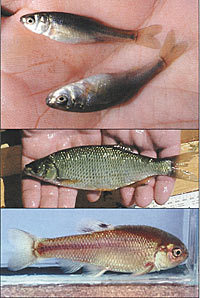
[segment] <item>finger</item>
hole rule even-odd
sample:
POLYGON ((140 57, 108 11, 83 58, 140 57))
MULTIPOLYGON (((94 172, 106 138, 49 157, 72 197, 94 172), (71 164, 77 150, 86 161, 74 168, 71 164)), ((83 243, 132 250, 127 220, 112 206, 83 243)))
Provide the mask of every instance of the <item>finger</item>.
POLYGON ((154 190, 154 198, 157 204, 162 205, 167 202, 172 192, 174 187, 175 181, 173 178, 169 177, 159 176, 157 178, 154 190))
POLYGON ((89 202, 95 202, 100 198, 101 192, 99 191, 87 191, 86 195, 89 202))
POLYGON ((137 205, 141 207, 145 207, 149 205, 152 202, 153 198, 153 190, 152 186, 148 185, 144 185, 146 186, 140 186, 136 188, 134 195, 134 200, 137 205))
POLYGON ((59 187, 58 192, 58 208, 73 208, 75 207, 76 199, 78 192, 78 190, 69 188, 59 187))
POLYGON ((53 185, 42 185, 41 190, 41 195, 40 208, 57 208, 58 204, 58 187, 53 185))
POLYGON ((120 191, 122 203, 124 206, 128 207, 132 205, 133 205, 134 201, 133 197, 135 190, 135 188, 133 187, 124 187, 120 189, 120 191))
POLYGON ((38 181, 27 179, 23 179, 22 182, 22 198, 23 206, 26 208, 38 208, 40 204, 40 199, 41 185, 42 184, 38 181))

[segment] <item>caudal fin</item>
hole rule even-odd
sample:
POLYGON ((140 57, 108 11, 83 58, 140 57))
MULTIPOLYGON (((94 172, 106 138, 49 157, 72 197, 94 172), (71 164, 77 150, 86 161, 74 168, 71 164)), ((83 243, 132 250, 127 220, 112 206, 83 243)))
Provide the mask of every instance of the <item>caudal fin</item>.
POLYGON ((15 229, 11 229, 10 231, 9 229, 8 237, 10 242, 15 248, 16 249, 10 259, 9 258, 8 267, 9 269, 15 271, 22 269, 36 262, 37 258, 33 253, 33 250, 34 242, 36 239, 34 236, 28 233, 21 230, 15 229))
POLYGON ((159 49, 160 47, 160 43, 154 36, 162 31, 162 26, 160 25, 154 25, 144 28, 138 30, 137 38, 136 40, 136 44, 155 49, 159 49))
MULTIPOLYGON (((188 168, 188 166, 192 159, 196 157, 197 157, 198 160, 198 153, 196 152, 188 152, 171 158, 172 162, 172 175, 173 177, 185 180, 196 182, 198 182, 198 178, 195 174, 190 172, 183 168, 188 168)), ((197 166, 198 168, 198 165, 197 166)))
POLYGON ((169 31, 171 32, 168 32, 167 36, 163 45, 160 51, 160 56, 165 62, 168 67, 171 63, 172 63, 183 54, 186 50, 187 46, 187 42, 181 42, 176 44, 175 34, 173 30, 169 31))

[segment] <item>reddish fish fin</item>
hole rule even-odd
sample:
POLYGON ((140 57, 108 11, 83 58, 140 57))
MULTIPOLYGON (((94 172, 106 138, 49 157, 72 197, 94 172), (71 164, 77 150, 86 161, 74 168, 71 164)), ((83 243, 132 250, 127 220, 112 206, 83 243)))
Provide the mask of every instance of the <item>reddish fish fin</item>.
POLYGON ((58 179, 60 183, 60 185, 67 186, 69 186, 74 184, 78 182, 80 182, 80 180, 70 179, 58 179))
POLYGON ((136 41, 136 44, 155 49, 159 49, 160 47, 160 42, 153 36, 161 32, 162 28, 162 26, 160 25, 154 25, 144 28, 138 30, 136 41))
POLYGON ((148 177, 144 179, 139 181, 135 182, 129 186, 137 187, 140 186, 144 186, 144 185, 148 184, 149 180, 151 177, 148 177))
POLYGON ((187 42, 176 43, 175 34, 173 30, 169 31, 171 32, 168 32, 167 36, 163 45, 160 51, 160 58, 165 61, 166 65, 168 66, 172 63, 178 58, 186 51, 187 47, 187 42))

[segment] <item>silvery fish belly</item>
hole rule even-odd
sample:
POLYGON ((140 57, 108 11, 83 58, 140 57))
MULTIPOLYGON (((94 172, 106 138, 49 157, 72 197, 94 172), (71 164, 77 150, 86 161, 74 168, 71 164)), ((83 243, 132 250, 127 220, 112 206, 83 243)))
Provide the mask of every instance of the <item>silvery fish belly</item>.
POLYGON ((171 160, 161 160, 135 154, 129 149, 120 145, 103 145, 101 146, 89 146, 75 147, 56 152, 39 160, 37 160, 25 166, 24 173, 29 175, 48 182, 63 186, 89 190, 113 190, 133 183, 144 179, 151 176, 160 175, 171 175, 172 171, 172 164, 171 160))
POLYGON ((89 265, 88 269, 92 272, 97 271, 99 276, 108 270, 122 272, 129 272, 135 275, 145 274, 151 272, 172 268, 178 265, 187 259, 188 253, 184 244, 175 236, 159 229, 148 226, 117 226, 115 227, 101 223, 97 229, 83 234, 54 238, 38 239, 30 234, 20 230, 11 230, 9 234, 9 239, 11 243, 13 242, 17 249, 9 261, 8 267, 12 270, 19 270, 29 265, 34 263, 41 258, 55 258, 62 259, 60 263, 67 273, 73 273, 81 268, 89 265))

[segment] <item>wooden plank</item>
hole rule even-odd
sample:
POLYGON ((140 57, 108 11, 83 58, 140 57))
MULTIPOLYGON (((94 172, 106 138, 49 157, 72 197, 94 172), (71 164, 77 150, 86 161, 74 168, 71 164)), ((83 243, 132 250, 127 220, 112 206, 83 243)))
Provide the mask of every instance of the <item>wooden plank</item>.
POLYGON ((21 145, 18 145, 14 146, 5 148, 1 148, 1 157, 0 161, 1 173, 1 177, 3 177, 17 174, 21 173, 21 145))
MULTIPOLYGON (((198 168, 199 170, 199 157, 198 153, 199 143, 199 131, 197 130, 182 130, 181 133, 181 149, 180 153, 192 152, 196 152, 197 154, 190 162, 186 170, 193 173, 198 177, 199 177, 198 168)), ((175 185, 174 190, 172 195, 180 194, 198 190, 199 189, 198 184, 198 182, 184 181, 186 180, 177 179, 175 185)))

